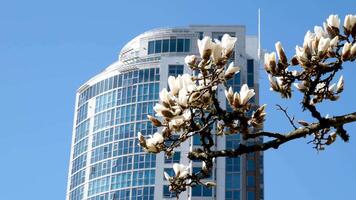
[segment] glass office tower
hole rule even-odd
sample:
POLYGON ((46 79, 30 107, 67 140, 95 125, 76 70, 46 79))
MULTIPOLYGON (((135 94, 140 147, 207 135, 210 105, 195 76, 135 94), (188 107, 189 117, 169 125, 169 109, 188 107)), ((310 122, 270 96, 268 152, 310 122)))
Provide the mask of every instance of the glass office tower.
MULTIPOLYGON (((158 131, 146 118, 147 114, 154 115, 153 106, 158 102, 160 90, 167 87, 168 76, 192 72, 184 63, 185 55, 198 54, 196 40, 205 36, 220 39, 225 32, 238 38, 232 60, 242 69, 228 84, 238 91, 241 85, 246 83, 257 91, 254 100, 258 105, 258 51, 257 36, 246 36, 245 26, 204 26, 196 25, 185 28, 169 28, 152 30, 139 35, 124 46, 120 52, 118 60, 109 66, 102 72, 89 80, 78 89, 76 99, 66 200, 147 200, 174 199, 174 195, 168 190, 168 183, 163 177, 163 172, 173 173, 172 163, 181 163, 190 165, 193 172, 200 169, 202 163, 189 161, 186 157, 187 151, 200 143, 199 138, 192 138, 191 143, 187 142, 178 149, 172 158, 167 159, 163 154, 146 154, 138 145, 136 135, 139 130, 144 135, 148 135, 158 131)), ((188 190, 180 195, 181 199, 202 200, 258 200, 263 199, 263 172, 262 153, 253 153, 236 158, 218 158, 212 176, 208 179, 217 182, 217 188, 210 189, 200 186, 188 190)), ((216 138, 216 149, 234 148, 241 142, 249 144, 257 141, 241 141, 239 134, 216 138)), ((218 88, 219 98, 222 106, 226 106, 223 88, 218 88)))

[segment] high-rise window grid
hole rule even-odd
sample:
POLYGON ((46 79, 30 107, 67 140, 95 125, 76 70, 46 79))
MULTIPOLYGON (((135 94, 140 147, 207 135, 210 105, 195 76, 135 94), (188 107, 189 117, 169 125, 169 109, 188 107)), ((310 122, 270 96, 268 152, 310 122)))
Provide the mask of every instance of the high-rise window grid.
POLYGON ((156 40, 148 41, 148 45, 147 52, 148 55, 158 53, 178 52, 189 52, 190 50, 190 39, 186 38, 181 38, 175 39, 177 38, 172 38, 170 39, 156 40))

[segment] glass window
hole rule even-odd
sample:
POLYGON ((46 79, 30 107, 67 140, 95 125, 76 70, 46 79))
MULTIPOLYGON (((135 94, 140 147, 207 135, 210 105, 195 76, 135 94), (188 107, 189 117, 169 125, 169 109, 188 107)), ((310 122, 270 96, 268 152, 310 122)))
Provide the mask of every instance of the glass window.
POLYGON ((190 50, 190 39, 185 39, 184 42, 184 52, 189 52, 190 50))
POLYGON ((161 53, 162 45, 162 40, 156 40, 155 43, 155 53, 161 53))
POLYGON ((177 42, 177 52, 183 52, 184 40, 185 39, 178 39, 177 42))
POLYGON ((203 36, 204 32, 198 32, 198 39, 201 39, 199 40, 203 39, 204 35, 203 36))
POLYGON ((247 176, 247 187, 255 187, 255 176, 247 176))
POLYGON ((169 52, 169 39, 165 39, 164 41, 163 39, 163 45, 162 52, 169 52))
POLYGON ((254 85, 254 78, 253 74, 248 74, 247 79, 247 83, 249 87, 253 87, 254 85))
POLYGON ((178 152, 176 152, 169 158, 165 157, 165 163, 179 163, 180 161, 180 159, 181 153, 177 151, 178 152))
POLYGON ((212 188, 208 188, 201 185, 197 185, 193 187, 192 188, 192 196, 203 196, 207 197, 208 196, 212 196, 212 188))
POLYGON ((254 71, 254 64, 253 59, 248 59, 247 62, 247 73, 253 73, 254 71))
POLYGON ((170 39, 170 52, 176 52, 176 41, 177 43, 176 39, 170 39))
POLYGON ((195 134, 193 137, 193 145, 201 145, 200 136, 199 134, 195 134))
POLYGON ((249 191, 247 193, 247 200, 255 200, 255 192, 249 191))
POLYGON ((253 160, 247 160, 247 171, 254 171, 255 169, 255 161, 253 160))
POLYGON ((148 54, 153 54, 154 52, 154 45, 155 47, 154 41, 149 41, 148 44, 148 54))
POLYGON ((201 196, 201 185, 196 185, 198 186, 192 187, 192 196, 201 196))

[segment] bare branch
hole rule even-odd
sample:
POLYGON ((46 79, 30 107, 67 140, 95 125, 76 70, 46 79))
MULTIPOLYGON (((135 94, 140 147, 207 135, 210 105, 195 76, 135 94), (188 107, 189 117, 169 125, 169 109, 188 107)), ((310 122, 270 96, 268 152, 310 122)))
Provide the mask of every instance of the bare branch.
POLYGON ((295 120, 294 116, 292 117, 291 118, 287 112, 288 107, 287 109, 286 107, 285 110, 281 105, 277 104, 276 105, 278 108, 278 110, 281 110, 285 115, 289 121, 291 125, 292 125, 294 129, 297 129, 296 125, 294 123, 294 118, 295 120))

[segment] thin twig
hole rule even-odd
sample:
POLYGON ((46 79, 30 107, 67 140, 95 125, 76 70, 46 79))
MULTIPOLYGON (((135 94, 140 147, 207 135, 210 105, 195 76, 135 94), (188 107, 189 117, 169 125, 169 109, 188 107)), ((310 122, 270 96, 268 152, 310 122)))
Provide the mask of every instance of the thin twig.
POLYGON ((281 105, 277 104, 276 105, 279 109, 277 110, 281 110, 285 115, 288 119, 290 123, 296 131, 297 127, 294 123, 295 118, 294 116, 292 117, 291 118, 287 112, 287 108, 288 109, 286 106, 285 110, 281 105))

